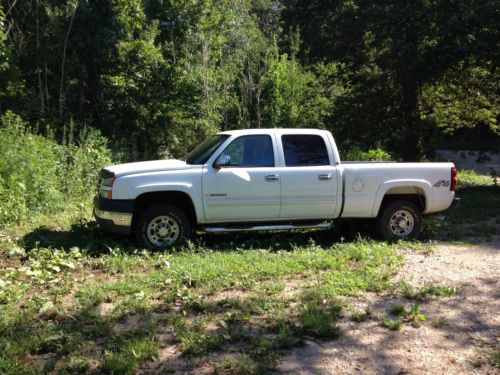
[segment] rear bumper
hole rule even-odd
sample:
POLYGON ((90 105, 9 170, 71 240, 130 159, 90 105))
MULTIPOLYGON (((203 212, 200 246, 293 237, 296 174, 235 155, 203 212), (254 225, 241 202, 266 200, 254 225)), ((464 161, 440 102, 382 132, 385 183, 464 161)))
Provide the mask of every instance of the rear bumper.
POLYGON ((94 197, 94 217, 103 231, 124 234, 129 234, 131 230, 131 226, 134 207, 134 201, 130 200, 119 200, 107 199, 99 197, 94 197))
POLYGON ((454 209, 458 208, 458 207, 460 204, 461 199, 459 197, 455 197, 452 202, 449 208, 450 209, 454 209))

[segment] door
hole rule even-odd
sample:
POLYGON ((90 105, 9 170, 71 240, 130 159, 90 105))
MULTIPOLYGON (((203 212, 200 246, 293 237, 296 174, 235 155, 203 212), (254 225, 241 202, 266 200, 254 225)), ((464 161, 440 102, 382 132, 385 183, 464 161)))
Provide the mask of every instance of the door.
POLYGON ((303 135, 286 134, 281 136, 284 160, 284 167, 280 168, 281 186, 281 209, 280 218, 300 219, 327 218, 334 218, 337 202, 337 169, 332 159, 334 155, 329 155, 326 145, 328 140, 319 135, 303 135))
POLYGON ((204 169, 203 178, 203 194, 205 218, 207 222, 265 221, 279 218, 280 206, 280 178, 275 167, 276 146, 271 135, 264 134, 262 135, 244 135, 233 140, 218 157, 215 163, 216 167, 209 165, 204 169))

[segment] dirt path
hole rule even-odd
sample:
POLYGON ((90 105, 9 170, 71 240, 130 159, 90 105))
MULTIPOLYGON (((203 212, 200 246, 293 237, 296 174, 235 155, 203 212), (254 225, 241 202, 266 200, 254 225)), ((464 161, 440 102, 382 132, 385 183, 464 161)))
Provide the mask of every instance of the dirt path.
POLYGON ((413 301, 386 295, 367 294, 348 301, 352 311, 362 311, 368 308, 371 312, 370 318, 361 324, 351 321, 348 314, 340 323, 343 333, 341 338, 332 342, 308 342, 304 347, 294 349, 282 362, 278 368, 281 372, 297 374, 494 374, 500 374, 499 370, 491 366, 488 361, 493 351, 500 349, 500 240, 492 242, 486 242, 470 247, 438 245, 435 252, 426 255, 416 251, 404 251, 406 262, 398 277, 406 279, 413 285, 432 283, 459 286, 459 292, 448 298, 432 297, 419 302, 421 312, 425 314, 427 320, 417 329, 406 323, 400 331, 391 331, 379 325, 379 318, 388 315, 388 307, 395 302, 402 303, 409 307, 413 301))

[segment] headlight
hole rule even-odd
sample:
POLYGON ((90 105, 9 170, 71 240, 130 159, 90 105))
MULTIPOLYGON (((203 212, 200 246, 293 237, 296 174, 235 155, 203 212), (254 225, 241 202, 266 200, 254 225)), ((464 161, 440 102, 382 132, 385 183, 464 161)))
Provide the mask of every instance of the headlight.
POLYGON ((112 190, 113 184, 116 178, 115 177, 113 173, 108 172, 104 170, 102 174, 102 177, 100 185, 100 196, 104 198, 111 199, 112 199, 112 190))

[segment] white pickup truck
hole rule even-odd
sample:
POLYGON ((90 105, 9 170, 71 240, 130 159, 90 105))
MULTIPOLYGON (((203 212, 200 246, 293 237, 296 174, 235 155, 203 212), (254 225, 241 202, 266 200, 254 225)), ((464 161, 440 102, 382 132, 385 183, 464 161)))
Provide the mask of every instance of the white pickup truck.
POLYGON ((458 204, 459 199, 455 198, 456 170, 452 163, 375 163, 371 162, 341 163, 334 139, 329 131, 310 129, 249 129, 222 132, 207 139, 186 156, 185 160, 164 160, 140 162, 108 166, 101 171, 100 191, 95 200, 94 214, 102 229, 113 232, 134 234, 139 244, 149 248, 162 248, 171 246, 190 238, 193 231, 217 232, 331 227, 338 219, 372 218, 385 239, 414 238, 422 228, 422 215, 442 211, 458 204))

